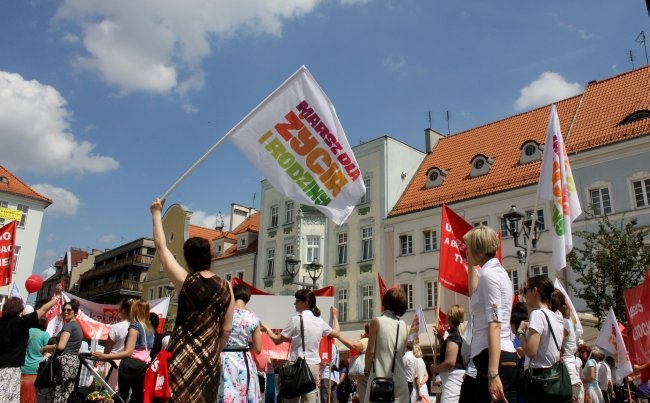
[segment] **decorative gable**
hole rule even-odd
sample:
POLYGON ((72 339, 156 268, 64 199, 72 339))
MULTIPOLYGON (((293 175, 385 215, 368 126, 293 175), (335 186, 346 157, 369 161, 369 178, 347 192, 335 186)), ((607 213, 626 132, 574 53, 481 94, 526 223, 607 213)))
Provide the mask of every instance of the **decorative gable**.
POLYGON ((470 177, 472 178, 488 174, 489 173, 494 162, 494 158, 489 158, 482 154, 478 154, 472 158, 471 162, 471 166, 470 177))
POLYGON ((536 140, 529 140, 524 142, 520 149, 521 150, 520 159, 520 164, 526 164, 531 162, 538 161, 542 159, 542 152, 544 149, 544 145, 539 144, 536 140))

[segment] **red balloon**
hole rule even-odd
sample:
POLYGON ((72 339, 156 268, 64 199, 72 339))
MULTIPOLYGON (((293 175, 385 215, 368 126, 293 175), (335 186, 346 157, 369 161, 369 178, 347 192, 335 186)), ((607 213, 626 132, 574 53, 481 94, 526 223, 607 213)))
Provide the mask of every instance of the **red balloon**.
POLYGON ((36 292, 41 289, 43 283, 43 279, 40 275, 34 274, 27 278, 26 282, 25 283, 25 287, 28 292, 28 293, 32 293, 36 292))

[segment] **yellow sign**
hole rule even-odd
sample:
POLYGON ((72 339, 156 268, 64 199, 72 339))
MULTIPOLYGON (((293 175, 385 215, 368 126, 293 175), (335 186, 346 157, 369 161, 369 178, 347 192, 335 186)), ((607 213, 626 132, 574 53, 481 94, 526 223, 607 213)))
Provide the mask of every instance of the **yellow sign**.
POLYGON ((0 219, 20 221, 22 217, 22 211, 14 209, 0 207, 0 219))

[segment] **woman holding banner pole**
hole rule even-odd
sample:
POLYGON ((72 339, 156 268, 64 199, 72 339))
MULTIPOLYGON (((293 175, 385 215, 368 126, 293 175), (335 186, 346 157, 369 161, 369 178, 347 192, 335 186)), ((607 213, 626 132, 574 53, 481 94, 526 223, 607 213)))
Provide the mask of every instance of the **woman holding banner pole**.
POLYGON ((483 225, 469 230, 463 237, 467 251, 469 294, 470 292, 470 305, 474 323, 471 345, 471 357, 477 371, 475 402, 507 401, 514 402, 516 398, 516 381, 518 373, 518 358, 511 338, 510 321, 513 293, 513 285, 507 273, 495 257, 499 246, 499 239, 494 230, 483 225), (480 274, 474 267, 480 265, 480 274))

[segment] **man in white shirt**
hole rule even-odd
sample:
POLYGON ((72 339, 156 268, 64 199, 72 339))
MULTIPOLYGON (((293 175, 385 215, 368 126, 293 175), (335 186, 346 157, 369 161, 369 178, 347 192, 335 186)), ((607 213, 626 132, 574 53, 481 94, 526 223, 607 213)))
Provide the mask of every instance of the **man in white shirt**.
MULTIPOLYGON (((132 301, 130 300, 123 300, 121 304, 119 314, 122 320, 119 322, 112 325, 109 331, 109 337, 105 344, 104 352, 108 354, 112 352, 120 352, 124 350, 126 338, 128 333, 130 308, 132 301)), ((118 377, 117 370, 113 370, 107 382, 113 389, 117 390, 117 379, 118 377)), ((105 369, 108 373, 111 365, 107 364, 105 369)), ((116 365, 119 367, 120 360, 114 360, 116 365)))
POLYGON ((407 344, 407 351, 403 357, 403 361, 406 374, 406 378, 408 385, 409 393, 409 397, 411 396, 413 389, 414 383, 417 379, 418 359, 413 355, 413 342, 409 341, 407 344))
POLYGON ((612 377, 611 369, 606 363, 604 359, 604 352, 600 349, 595 346, 592 350, 592 357, 596 360, 598 364, 597 375, 598 384, 603 396, 603 400, 605 403, 609 403, 611 394, 610 391, 613 390, 612 377))
POLYGON ((331 374, 330 371, 330 363, 324 362, 321 363, 320 376, 321 381, 320 386, 320 399, 321 403, 333 403, 337 401, 336 390, 340 378, 339 367, 339 353, 335 343, 332 346, 332 351, 331 374))

